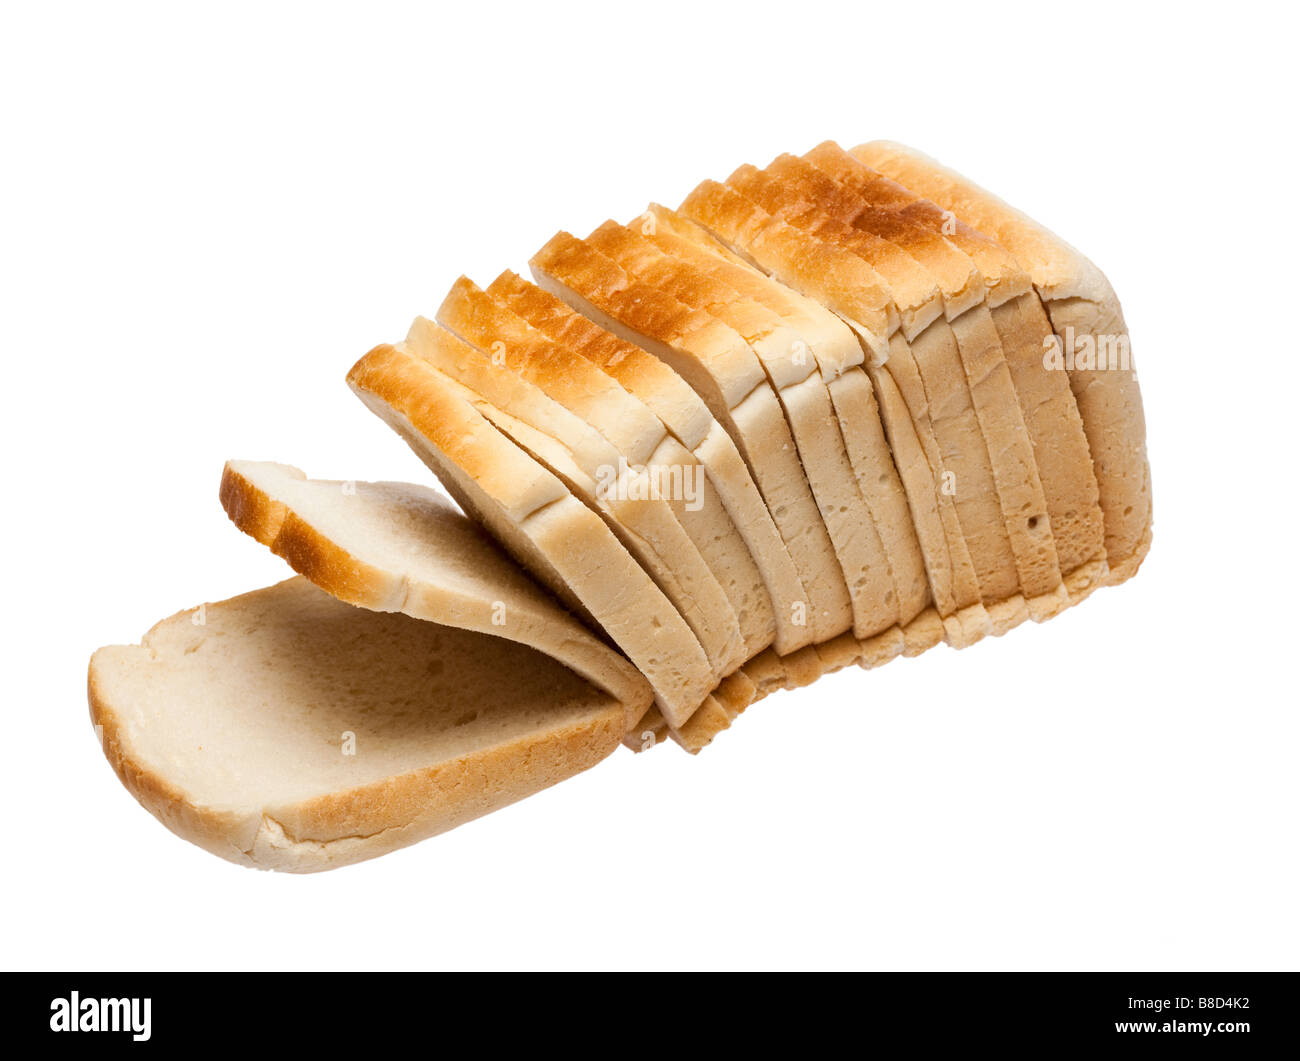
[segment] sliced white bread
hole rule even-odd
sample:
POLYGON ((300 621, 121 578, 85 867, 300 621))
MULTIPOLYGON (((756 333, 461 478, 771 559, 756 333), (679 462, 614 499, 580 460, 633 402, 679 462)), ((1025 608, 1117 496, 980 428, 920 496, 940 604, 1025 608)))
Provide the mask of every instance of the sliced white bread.
POLYGON ((649 707, 653 693, 644 677, 621 655, 591 633, 534 582, 481 529, 430 488, 407 483, 310 480, 298 468, 271 462, 229 461, 223 471, 219 499, 232 522, 326 592, 347 603, 377 611, 398 611, 416 618, 515 641, 549 655, 625 704, 630 728, 649 707))
POLYGON ((600 369, 655 413, 682 450, 671 458, 690 468, 689 458, 703 467, 709 483, 699 519, 709 521, 702 529, 732 555, 731 566, 744 567, 743 552, 758 570, 770 598, 776 627, 775 645, 780 651, 791 652, 811 641, 810 625, 793 621, 809 607, 795 565, 734 442, 697 395, 669 366, 648 352, 603 329, 552 294, 506 270, 488 287, 488 292, 537 329, 600 369), (718 504, 723 511, 714 516, 718 504))
MULTIPOLYGON (((452 289, 440 312, 456 328, 456 335, 423 318, 415 319, 404 346, 483 399, 477 408, 497 426, 560 477, 585 504, 596 510, 691 626, 719 680, 748 658, 738 619, 724 591, 666 501, 651 490, 645 472, 622 473, 619 451, 592 425, 560 400, 578 389, 562 365, 553 346, 493 325, 479 303, 483 294, 463 279, 452 289), (520 422, 549 439, 551 444, 537 444, 534 434, 521 437, 512 426, 520 422)), ((599 397, 610 404, 618 396, 605 393, 599 397)), ((639 429, 628 417, 629 429, 639 429)))
POLYGON ((772 279, 731 253, 695 223, 658 204, 652 204, 631 226, 668 255, 697 267, 775 313, 807 343, 822 372, 838 421, 845 447, 873 521, 886 552, 897 595, 900 621, 906 623, 920 613, 930 601, 930 591, 920 548, 905 495, 883 429, 871 381, 863 366, 863 345, 842 321, 815 301, 772 279))
POLYGON ((756 355, 736 332, 714 318, 644 284, 635 283, 614 261, 567 233, 559 233, 530 262, 538 282, 594 322, 661 359, 695 390, 738 447, 796 566, 808 602, 807 615, 793 617, 811 627, 813 641, 829 639, 853 625, 852 605, 845 581, 778 400, 756 355))
POLYGON ((988 467, 1018 579, 1019 589, 1033 618, 1042 621, 1069 605, 1043 486, 1002 341, 988 302, 988 286, 976 263, 943 235, 879 206, 833 180, 810 163, 790 155, 780 156, 763 171, 788 191, 812 203, 837 220, 882 239, 906 253, 938 284, 966 386, 953 388, 966 403, 983 438, 988 467))
MULTIPOLYGON (((896 376, 920 431, 935 440, 943 485, 952 498, 960 528, 975 571, 979 594, 993 620, 993 632, 1001 633, 1024 618, 1028 611, 1019 590, 1015 561, 998 503, 988 450, 970 399, 958 343, 947 315, 949 302, 939 281, 905 251, 872 232, 855 229, 823 210, 799 191, 751 166, 739 166, 726 183, 769 215, 786 222, 820 245, 832 244, 858 256, 882 280, 900 310, 901 331, 917 375, 901 372, 896 376), (910 391, 905 384, 914 379, 920 385, 910 391)), ((966 276, 955 296, 963 310, 982 292, 974 277, 966 276)), ((897 343, 888 371, 903 363, 902 343, 897 343)))
POLYGON ((950 493, 945 491, 939 449, 926 420, 914 421, 896 377, 902 377, 914 401, 925 393, 900 326, 901 313, 886 285, 860 257, 833 244, 822 243, 772 215, 727 185, 705 180, 687 198, 677 212, 701 225, 731 250, 781 282, 817 300, 843 319, 865 346, 867 367, 922 551, 936 608, 944 620, 946 639, 957 647, 975 642, 992 628, 981 598, 975 572, 950 493))
POLYGON ((714 686, 712 668, 690 627, 604 522, 537 461, 498 430, 475 407, 471 393, 413 353, 385 343, 362 358, 349 373, 348 382, 367 407, 385 420, 432 470, 465 511, 479 521, 521 563, 563 601, 603 630, 650 682, 663 716, 676 727, 684 724, 714 686))
POLYGON ((1105 542, 1111 582, 1121 581, 1134 573, 1148 550, 1151 537, 1150 473, 1146 453, 1144 412, 1120 303, 1104 275, 1094 264, 1054 233, 970 180, 920 152, 892 142, 880 141, 856 147, 850 152, 861 161, 929 199, 1000 243, 1028 270, 1063 348, 1061 352, 1091 451, 1105 523, 1105 542))
POLYGON ((501 295, 487 292, 462 277, 448 295, 438 313, 440 323, 490 356, 491 361, 533 383, 587 424, 607 442, 597 469, 608 483, 611 460, 626 494, 643 502, 666 505, 706 567, 716 579, 737 618, 746 659, 771 644, 776 635, 772 601, 760 574, 697 458, 683 447, 649 406, 563 340, 556 340, 515 311, 501 295))
POLYGON ((624 732, 624 705, 545 654, 506 638, 344 604, 302 577, 179 614, 156 625, 139 645, 102 647, 89 661, 89 709, 110 763, 129 792, 174 833, 215 854, 246 867, 311 873, 369 859, 453 828, 555 784, 596 764, 616 748, 624 732))
POLYGON ((853 608, 853 632, 864 639, 899 623, 899 610, 892 572, 873 518, 855 476, 829 394, 808 340, 772 311, 690 261, 669 256, 634 231, 610 221, 596 229, 586 241, 619 264, 628 275, 724 322, 743 338, 763 363, 770 385, 780 401, 806 475, 844 575, 853 608))
POLYGON ((1106 572, 1103 516, 1099 506, 1098 487, 1081 418, 1066 373, 1046 370, 1041 357, 1053 330, 1026 270, 1010 252, 945 209, 871 168, 829 140, 808 152, 804 158, 838 183, 871 202, 944 237, 971 258, 985 279, 987 304, 1002 343, 1042 483, 1060 568, 1072 596, 1096 583, 1106 572))

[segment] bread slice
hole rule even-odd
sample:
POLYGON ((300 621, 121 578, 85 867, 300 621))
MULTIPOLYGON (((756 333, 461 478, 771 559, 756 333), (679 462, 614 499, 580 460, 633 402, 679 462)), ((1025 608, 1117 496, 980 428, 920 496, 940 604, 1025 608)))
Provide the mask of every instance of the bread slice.
POLYGON ((842 318, 864 345, 867 366, 922 550, 935 606, 945 621, 946 638, 957 647, 975 642, 992 628, 981 599, 975 573, 950 494, 943 489, 942 465, 936 441, 925 433, 926 421, 915 422, 895 377, 903 376, 914 401, 924 392, 902 333, 900 311, 880 277, 856 255, 833 244, 821 243, 765 211, 731 187, 705 180, 686 198, 678 212, 704 227, 730 249, 775 278, 823 304, 842 318))
POLYGON ((815 301, 774 280, 733 255, 695 223, 653 202, 631 226, 668 255, 696 267, 773 312, 803 339, 820 368, 836 414, 847 454, 885 551, 894 584, 900 621, 906 623, 920 613, 931 599, 924 562, 907 502, 883 429, 870 379, 863 368, 864 348, 844 323, 815 301))
POLYGON ((697 395, 671 368, 648 352, 613 335, 574 310, 556 296, 506 270, 488 287, 488 292, 537 329, 599 368, 652 410, 682 449, 674 458, 687 468, 691 459, 704 468, 711 489, 705 491, 700 520, 710 520, 719 505, 722 510, 709 528, 717 547, 727 549, 737 570, 744 566, 745 555, 759 572, 770 598, 775 626, 775 646, 788 653, 810 642, 811 630, 807 623, 794 623, 799 610, 807 611, 807 599, 791 557, 734 442, 697 395))
POLYGON ((481 529, 430 488, 407 483, 310 480, 298 468, 270 462, 228 461, 219 488, 222 505, 235 525, 279 555, 298 573, 345 603, 377 611, 398 611, 418 619, 516 641, 552 657, 626 705, 628 728, 634 726, 650 705, 653 693, 645 679, 623 656, 598 639, 525 574, 481 529))
POLYGON ((920 194, 996 240, 1027 268, 1063 348, 1066 369, 1091 451, 1105 524, 1105 545, 1112 584, 1134 574, 1149 548, 1151 535, 1150 473, 1146 454, 1144 413, 1121 306, 1107 279, 1095 265, 1058 236, 966 178, 917 151, 892 142, 880 141, 856 147, 850 152, 862 162, 920 194))
POLYGON ((1000 335, 987 302, 987 285, 976 263, 938 232, 919 225, 839 184, 810 163, 790 155, 780 156, 762 172, 787 194, 812 203, 835 220, 883 240, 905 253, 937 283, 952 341, 947 352, 954 356, 962 373, 951 390, 961 404, 970 429, 984 441, 979 471, 991 477, 990 501, 997 501, 1020 592, 1032 616, 1040 621, 1059 613, 1068 603, 1044 490, 1000 335))
POLYGON ((841 430, 809 341, 771 310, 690 261, 671 257, 634 231, 610 221, 596 229, 585 241, 613 260, 632 277, 718 319, 736 331, 759 357, 771 386, 780 401, 806 475, 849 589, 855 636, 866 638, 898 623, 899 613, 893 577, 881 540, 850 463, 841 430))
POLYGON ((707 658, 687 623, 599 517, 573 495, 563 483, 499 431, 475 407, 470 393, 410 351, 384 344, 364 356, 349 373, 348 382, 367 407, 387 422, 431 469, 467 513, 478 520, 523 565, 574 610, 604 631, 650 682, 664 718, 679 727, 704 700, 715 683, 707 658))
POLYGON ((671 552, 672 559, 694 553, 719 585, 739 627, 744 660, 771 643, 776 633, 772 602, 758 570, 716 495, 712 495, 704 468, 643 401, 563 341, 557 341, 516 312, 505 299, 461 279, 446 298, 437 316, 443 325, 490 356, 491 361, 533 383, 596 432, 605 443, 595 468, 604 484, 616 473, 621 491, 641 503, 665 507, 689 540, 671 552))
POLYGON ((155 625, 140 645, 101 647, 89 661, 89 709, 109 762, 132 795, 174 833, 232 862, 263 869, 310 873, 359 862, 427 838, 526 797, 593 766, 616 748, 624 730, 624 706, 545 654, 505 638, 345 604, 300 577, 176 615, 155 625))
MULTIPOLYGON (((1027 608, 1019 593, 1015 563, 997 501, 990 459, 965 379, 959 345, 947 315, 950 302, 938 280, 903 250, 874 233, 850 227, 786 184, 750 166, 741 166, 728 179, 726 183, 770 215, 786 221, 820 245, 833 244, 858 256, 886 285, 900 311, 907 352, 897 342, 891 365, 901 365, 910 356, 917 372, 897 374, 901 386, 914 379, 919 385, 903 391, 909 407, 923 434, 934 439, 945 486, 955 505, 958 523, 974 567, 979 594, 994 619, 994 631, 1000 633, 1023 618, 1027 608)), ((956 308, 967 309, 979 293, 974 276, 965 276, 955 296, 956 308)))
POLYGON ((1103 520, 1088 444, 1066 373, 1044 370, 1042 352, 1053 331, 1026 270, 1010 252, 934 203, 871 168, 829 140, 808 152, 803 158, 849 190, 911 222, 941 235, 970 258, 985 279, 987 304, 1004 351, 1040 477, 1060 567, 1067 588, 1073 596, 1103 577, 1106 569, 1103 520))
MULTIPOLYGON (((671 506, 639 463, 629 467, 618 449, 573 407, 586 404, 577 394, 592 391, 572 373, 562 352, 542 336, 531 337, 523 324, 511 329, 508 316, 467 279, 456 283, 440 310, 456 334, 418 317, 409 332, 404 346, 483 399, 475 407, 518 445, 524 446, 591 508, 596 510, 691 626, 719 680, 749 658, 736 614, 722 588, 677 519, 671 506), (514 428, 520 422, 532 430, 521 432, 514 428), (549 441, 540 443, 536 431, 549 441)), ((654 446, 658 420, 644 426, 605 377, 595 374, 611 385, 591 396, 612 413, 622 412, 630 445, 654 446)))
POLYGON ((567 233, 557 234, 530 262, 539 283, 599 325, 660 358, 695 390, 738 447, 796 566, 808 603, 807 615, 793 617, 807 622, 814 641, 829 638, 852 626, 852 606, 844 578, 803 469, 779 403, 756 356, 740 336, 717 320, 643 284, 636 284, 617 264, 567 233))

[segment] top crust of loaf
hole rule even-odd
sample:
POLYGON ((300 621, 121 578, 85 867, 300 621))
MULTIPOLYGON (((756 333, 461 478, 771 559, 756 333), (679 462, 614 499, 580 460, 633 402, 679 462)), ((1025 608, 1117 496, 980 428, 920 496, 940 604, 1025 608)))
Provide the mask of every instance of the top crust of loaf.
POLYGON ((708 314, 628 276, 618 264, 567 232, 558 233, 533 258, 530 263, 543 276, 551 277, 597 303, 614 303, 620 307, 619 317, 629 327, 660 343, 689 349, 698 355, 708 368, 708 379, 719 389, 720 399, 733 409, 767 379, 759 362, 740 337, 708 314))
POLYGON ((866 165, 832 141, 826 141, 804 155, 804 159, 838 182, 869 201, 896 211, 907 219, 941 233, 971 259, 984 277, 989 306, 997 306, 1032 290, 1032 279, 1015 256, 984 234, 935 204, 866 165))
POLYGON ((1082 298, 1100 303, 1115 300, 1114 291, 1101 270, 1074 247, 1016 208, 923 153, 894 142, 881 140, 863 144, 849 152, 869 167, 882 168, 876 162, 889 162, 900 182, 930 196, 927 186, 943 189, 948 200, 960 204, 961 211, 975 227, 993 236, 1009 252, 1031 269, 1037 287, 1045 299, 1082 298))
POLYGON ((878 362, 888 359, 888 338, 900 325, 899 308, 876 272, 854 253, 833 245, 817 243, 782 220, 775 218, 728 186, 709 180, 698 185, 683 202, 677 211, 706 228, 739 254, 741 246, 759 250, 782 262, 786 272, 799 276, 819 275, 818 296, 827 308, 840 315, 869 346, 878 362))
POLYGON ((694 390, 666 364, 642 348, 616 336, 578 313, 557 297, 507 270, 488 287, 488 293, 521 310, 525 316, 547 333, 599 367, 633 394, 653 396, 655 408, 668 428, 687 449, 693 450, 703 442, 714 422, 712 414, 694 390))

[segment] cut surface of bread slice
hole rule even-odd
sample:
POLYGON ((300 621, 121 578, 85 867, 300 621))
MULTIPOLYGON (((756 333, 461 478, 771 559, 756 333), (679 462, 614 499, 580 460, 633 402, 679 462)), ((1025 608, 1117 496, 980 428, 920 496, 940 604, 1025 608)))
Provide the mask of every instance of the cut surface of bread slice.
POLYGON ((853 613, 853 629, 857 637, 868 637, 898 623, 898 606, 892 573, 872 516, 854 474, 831 399, 808 340, 774 312, 688 260, 672 257, 628 228, 608 221, 589 236, 586 242, 619 264, 632 278, 645 283, 695 309, 701 309, 734 330, 757 355, 782 406, 805 473, 848 587, 853 613))
POLYGON ((805 620, 817 641, 833 636, 852 626, 852 608, 847 586, 776 396, 759 361, 742 337, 716 319, 644 284, 636 283, 614 262, 568 233, 559 233, 530 261, 539 284, 600 325, 660 358, 694 389, 737 445, 797 568, 809 606, 805 620))
POLYGON ((484 418, 473 404, 472 394, 412 352, 382 344, 363 357, 348 374, 349 384, 367 406, 390 425, 426 463, 466 512, 481 522, 510 553, 568 605, 603 630, 650 682, 664 717, 679 727, 703 701, 714 684, 711 666, 690 627, 596 513, 572 495, 565 485, 484 418))
POLYGON ((1150 473, 1146 454, 1144 414, 1122 311, 1111 285, 1095 265, 1058 236, 978 185, 921 153, 896 143, 880 141, 856 147, 850 152, 861 161, 929 199, 999 242, 1029 271, 1062 346, 1062 369, 1067 372, 1091 451, 1105 523, 1105 542, 1111 581, 1119 581, 1133 574, 1149 547, 1151 531, 1150 473))
POLYGON ((310 480, 296 467, 266 462, 229 461, 223 471, 220 494, 223 506, 235 525, 285 559, 294 570, 343 602, 377 611, 403 613, 418 619, 516 641, 550 656, 625 704, 628 727, 635 725, 652 701, 652 689, 634 666, 589 631, 536 584, 471 521, 430 488, 405 483, 310 480))
POLYGON ((763 171, 763 176, 774 179, 787 194, 804 198, 836 220, 884 240, 910 256, 938 285, 958 364, 954 389, 970 429, 982 438, 985 458, 978 470, 991 475, 992 497, 1000 508, 1006 543, 1012 555, 1019 588, 1032 616, 1041 620, 1058 613, 1068 603, 1043 485, 1000 334, 987 301, 988 287, 976 263, 941 234, 896 213, 845 187, 803 159, 784 154, 763 171))
POLYGON ((980 598, 977 579, 950 494, 944 488, 941 455, 924 418, 915 422, 896 377, 902 377, 912 400, 924 403, 924 391, 903 334, 898 331, 903 316, 884 282, 860 257, 834 244, 820 242, 773 216, 729 186, 705 180, 687 197, 678 212, 704 227, 730 249, 781 282, 823 303, 855 331, 868 355, 865 360, 922 551, 936 608, 943 617, 949 641, 958 646, 974 642, 990 631, 990 622, 980 598))
POLYGON ((300 577, 270 587, 179 614, 156 625, 139 645, 101 647, 90 660, 88 687, 91 716, 111 765, 132 795, 174 833, 234 863, 265 869, 310 873, 362 861, 435 835, 553 785, 596 764, 616 748, 624 730, 624 706, 546 655, 504 638, 344 604, 300 577))
POLYGON ((1071 594, 1105 576, 1104 524, 1087 440, 1066 373, 1046 370, 1041 356, 1053 331, 1026 270, 1010 252, 936 204, 873 169, 829 140, 805 154, 804 159, 846 188, 877 205, 942 236, 971 258, 985 279, 986 301, 1003 347, 1025 425, 1032 444, 1062 575, 1071 594))
MULTIPOLYGON (((497 319, 486 296, 466 280, 458 283, 439 310, 457 330, 456 335, 423 318, 416 318, 404 346, 483 399, 475 407, 501 430, 563 480, 573 493, 600 515, 691 626, 719 680, 747 658, 738 618, 727 596, 671 508, 643 471, 632 471, 609 440, 572 408, 584 383, 568 370, 556 348, 541 336, 539 341, 497 319)), ((651 431, 634 422, 635 409, 622 409, 630 434, 640 435, 646 447, 656 444, 651 431)), ((607 390, 594 395, 597 403, 615 407, 619 394, 607 390)))
POLYGON ((775 645, 788 652, 810 642, 811 630, 807 623, 795 623, 798 612, 807 612, 807 600, 795 565, 735 444, 694 391, 669 366, 645 350, 608 332, 550 293, 507 270, 487 290, 527 322, 603 371, 654 412, 683 451, 676 458, 687 468, 690 457, 703 467, 711 489, 704 491, 703 519, 709 519, 716 502, 724 510, 716 516, 723 524, 716 530, 718 546, 729 550, 738 569, 745 565, 744 552, 759 573, 770 598, 775 626, 775 645))

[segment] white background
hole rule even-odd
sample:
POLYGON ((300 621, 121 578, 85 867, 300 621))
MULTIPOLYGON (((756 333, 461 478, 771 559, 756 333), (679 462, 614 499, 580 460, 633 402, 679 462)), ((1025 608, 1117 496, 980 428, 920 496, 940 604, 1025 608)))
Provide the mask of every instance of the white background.
POLYGON ((5 365, 4 856, 5 966, 94 968, 751 967, 1243 969, 1297 967, 1296 433, 1295 25, 1288 10, 1150 5, 989 5, 735 4, 723 11, 693 4, 335 5, 5 5, 0 27, 0 325, 5 365), (578 779, 447 835, 362 866, 307 878, 248 872, 177 840, 133 802, 102 759, 85 715, 84 665, 98 644, 133 642, 159 617, 285 577, 283 564, 225 521, 215 491, 225 458, 279 459, 339 478, 431 478, 403 444, 348 393, 343 374, 373 343, 397 338, 463 271, 481 284, 525 261, 560 226, 581 235, 609 216, 628 220, 652 198, 674 206, 698 181, 830 138, 848 145, 883 136, 906 141, 967 172, 1077 244, 1107 272, 1124 303, 1146 401, 1157 518, 1154 549, 1137 579, 1053 620, 958 653, 946 649, 766 700, 695 760, 670 747, 637 758, 622 752, 578 779))

